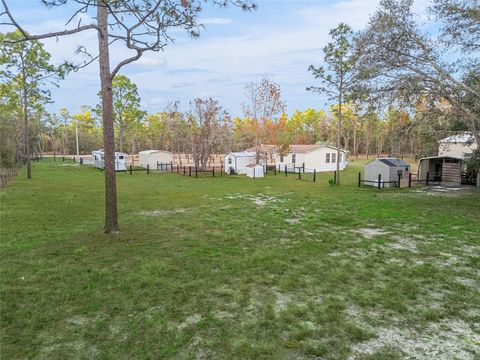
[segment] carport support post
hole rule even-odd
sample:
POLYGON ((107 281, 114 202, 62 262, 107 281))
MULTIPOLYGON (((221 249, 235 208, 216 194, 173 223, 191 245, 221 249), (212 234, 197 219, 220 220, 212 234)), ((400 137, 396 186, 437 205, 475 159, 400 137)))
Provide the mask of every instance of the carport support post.
POLYGON ((361 172, 359 172, 358 175, 358 186, 360 189, 361 185, 361 172))
POLYGON ((381 187, 381 174, 379 174, 378 177, 378 189, 382 188, 381 187))
POLYGON ((430 185, 429 184, 429 172, 427 172, 426 177, 426 186, 430 185))
POLYGON ((412 175, 410 172, 409 174, 408 187, 411 188, 412 180, 412 175))

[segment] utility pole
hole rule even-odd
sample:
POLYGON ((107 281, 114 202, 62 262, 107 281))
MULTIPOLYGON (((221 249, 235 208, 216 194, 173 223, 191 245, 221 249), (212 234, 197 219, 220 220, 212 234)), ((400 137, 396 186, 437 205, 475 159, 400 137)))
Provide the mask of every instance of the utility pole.
POLYGON ((79 120, 75 119, 75 124, 76 140, 76 152, 78 158, 79 156, 79 145, 78 128, 78 121, 79 120))

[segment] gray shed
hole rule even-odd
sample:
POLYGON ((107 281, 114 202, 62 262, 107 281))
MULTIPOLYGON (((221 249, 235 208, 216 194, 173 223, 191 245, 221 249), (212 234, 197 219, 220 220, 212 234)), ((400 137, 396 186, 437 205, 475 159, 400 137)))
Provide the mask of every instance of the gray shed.
POLYGON ((379 174, 380 176, 380 187, 397 187, 399 177, 400 175, 400 180, 401 186, 408 185, 409 174, 411 170, 409 165, 401 159, 395 158, 379 158, 366 164, 364 170, 364 185, 379 186, 379 174))

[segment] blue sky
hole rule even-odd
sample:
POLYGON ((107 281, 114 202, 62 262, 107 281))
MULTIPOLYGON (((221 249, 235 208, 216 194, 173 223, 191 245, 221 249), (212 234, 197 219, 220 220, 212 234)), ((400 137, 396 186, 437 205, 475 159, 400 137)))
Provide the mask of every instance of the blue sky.
MULTIPOLYGON (((253 12, 244 12, 234 7, 220 9, 206 6, 200 17, 206 27, 199 39, 193 39, 175 32, 176 42, 167 46, 162 53, 146 53, 141 60, 124 68, 121 73, 128 76, 138 87, 144 109, 150 112, 162 111, 170 101, 180 100, 183 110, 188 110, 190 101, 196 97, 214 97, 234 116, 241 116, 244 99, 244 84, 267 76, 280 85, 289 115, 297 109, 316 108, 326 108, 326 100, 324 96, 305 91, 307 86, 316 85, 307 69, 310 64, 321 65, 322 48, 328 41, 328 31, 342 21, 357 30, 365 26, 370 15, 377 6, 378 0, 257 0, 258 9, 253 12)), ((49 107, 49 111, 57 111, 62 107, 67 107, 73 113, 79 112, 82 105, 94 105, 98 102, 97 93, 99 89, 98 64, 94 63, 88 67, 70 75, 60 83, 59 89, 52 89, 53 104, 49 107)), ((7 0, 12 12, 20 23, 31 33, 38 33, 50 30, 62 30, 72 10, 68 7, 49 9, 44 7, 39 0, 7 0)), ((75 51, 81 44, 94 53, 96 49, 96 32, 90 31, 74 36, 44 41, 46 48, 51 54, 54 62, 59 62, 63 59, 75 60, 75 51)), ((115 48, 111 50, 112 65, 126 56, 124 48, 115 48)), ((427 0, 416 1, 420 14, 427 0)), ((0 31, 9 31, 3 26, 0 31)))

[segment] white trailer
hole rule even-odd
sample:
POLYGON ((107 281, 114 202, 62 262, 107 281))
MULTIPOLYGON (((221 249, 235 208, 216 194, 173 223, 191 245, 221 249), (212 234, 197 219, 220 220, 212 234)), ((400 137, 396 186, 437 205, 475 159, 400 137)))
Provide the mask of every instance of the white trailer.
MULTIPOLYGON (((119 152, 115 152, 115 171, 126 171, 127 169, 126 158, 126 154, 119 152)), ((92 157, 93 163, 95 167, 100 169, 104 169, 104 151, 105 150, 101 149, 92 152, 92 157)))

